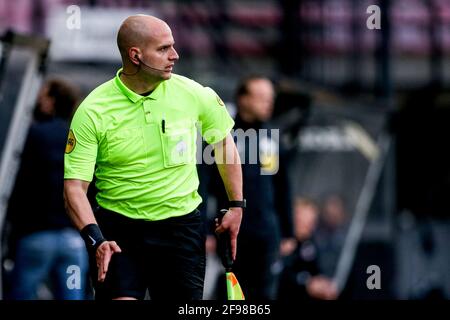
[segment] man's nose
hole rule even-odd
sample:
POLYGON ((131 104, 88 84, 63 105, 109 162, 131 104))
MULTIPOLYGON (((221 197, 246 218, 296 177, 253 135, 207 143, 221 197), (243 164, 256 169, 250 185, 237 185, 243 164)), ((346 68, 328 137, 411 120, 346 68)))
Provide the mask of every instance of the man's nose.
POLYGON ((179 58, 179 56, 177 52, 173 47, 172 50, 171 54, 169 58, 171 60, 178 60, 179 58))

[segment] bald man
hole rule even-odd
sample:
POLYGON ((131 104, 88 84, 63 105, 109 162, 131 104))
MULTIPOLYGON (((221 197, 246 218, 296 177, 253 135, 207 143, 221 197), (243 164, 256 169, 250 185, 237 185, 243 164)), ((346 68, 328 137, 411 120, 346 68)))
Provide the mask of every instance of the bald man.
POLYGON ((170 26, 156 17, 140 15, 126 18, 118 32, 117 41, 123 65, 114 78, 94 89, 82 103, 73 117, 65 151, 64 194, 68 213, 84 239, 91 258, 96 299, 144 299, 147 289, 152 299, 191 300, 202 299, 205 268, 205 238, 204 225, 197 207, 202 200, 197 191, 199 183, 196 168, 196 136, 198 128, 206 142, 214 146, 217 165, 229 199, 229 209, 215 232, 229 232, 232 243, 232 255, 236 256, 237 238, 244 205, 240 159, 230 132, 234 124, 223 102, 213 90, 185 77, 171 73, 178 58, 170 26), (86 193, 95 173, 98 192, 96 198, 97 206, 92 211, 86 193))

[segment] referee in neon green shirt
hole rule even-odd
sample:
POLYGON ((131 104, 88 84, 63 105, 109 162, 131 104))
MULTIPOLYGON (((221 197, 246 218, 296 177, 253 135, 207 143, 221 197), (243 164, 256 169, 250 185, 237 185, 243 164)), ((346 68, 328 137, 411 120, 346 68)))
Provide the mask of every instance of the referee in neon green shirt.
POLYGON ((138 15, 129 17, 123 22, 118 32, 117 40, 122 59, 123 68, 118 71, 116 77, 94 89, 77 109, 72 121, 65 152, 65 199, 68 213, 85 241, 91 256, 96 299, 143 299, 148 288, 151 299, 192 300, 202 299, 205 268, 205 240, 204 225, 197 207, 202 200, 197 191, 199 183, 196 168, 196 136, 198 127, 206 141, 214 146, 216 162, 230 201, 230 209, 215 232, 230 231, 233 258, 236 256, 236 241, 242 217, 243 197, 240 159, 230 132, 234 124, 222 101, 213 90, 184 77, 172 73, 172 68, 179 57, 174 48, 174 40, 169 26, 163 21, 151 16, 138 15), (86 194, 95 173, 98 208, 93 212, 86 194))

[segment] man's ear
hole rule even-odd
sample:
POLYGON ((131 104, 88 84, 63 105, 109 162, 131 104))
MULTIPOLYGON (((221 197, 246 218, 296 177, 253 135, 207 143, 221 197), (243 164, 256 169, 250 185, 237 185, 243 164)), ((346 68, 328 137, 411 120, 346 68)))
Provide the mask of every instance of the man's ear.
POLYGON ((137 65, 141 64, 140 63, 139 59, 140 51, 139 49, 135 47, 131 47, 128 51, 129 60, 134 64, 137 65))

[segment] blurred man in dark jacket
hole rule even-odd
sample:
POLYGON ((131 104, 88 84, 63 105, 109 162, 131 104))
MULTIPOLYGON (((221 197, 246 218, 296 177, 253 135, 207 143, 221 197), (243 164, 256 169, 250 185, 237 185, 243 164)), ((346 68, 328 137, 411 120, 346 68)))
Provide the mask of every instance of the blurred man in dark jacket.
POLYGON ((14 267, 12 273, 10 298, 19 300, 40 298, 37 290, 44 283, 49 284, 54 299, 85 299, 85 284, 87 265, 87 257, 84 243, 78 232, 73 228, 64 208, 63 192, 64 150, 66 144, 69 120, 72 115, 78 99, 77 91, 64 81, 54 79, 44 84, 39 95, 33 121, 28 134, 22 155, 21 162, 14 189, 9 202, 8 219, 11 229, 9 240, 14 267))
MULTIPOLYGON (((276 265, 281 253, 286 254, 290 253, 294 243, 292 227, 292 214, 290 188, 288 180, 286 159, 282 148, 279 143, 279 130, 272 130, 268 121, 271 117, 274 103, 275 90, 272 83, 268 78, 260 76, 251 76, 242 80, 236 91, 237 114, 235 120, 234 135, 240 155, 242 164, 244 188, 244 196, 248 202, 244 213, 239 235, 237 255, 233 269, 243 289, 246 299, 255 300, 275 299, 277 278, 276 265)), ((219 196, 225 194, 222 186, 218 177, 210 177, 203 172, 199 175, 206 178, 200 182, 204 185, 200 189, 216 195, 218 208, 226 208, 226 198, 219 196)), ((222 287, 219 292, 226 292, 222 287)), ((225 282, 219 281, 219 285, 225 282)))

